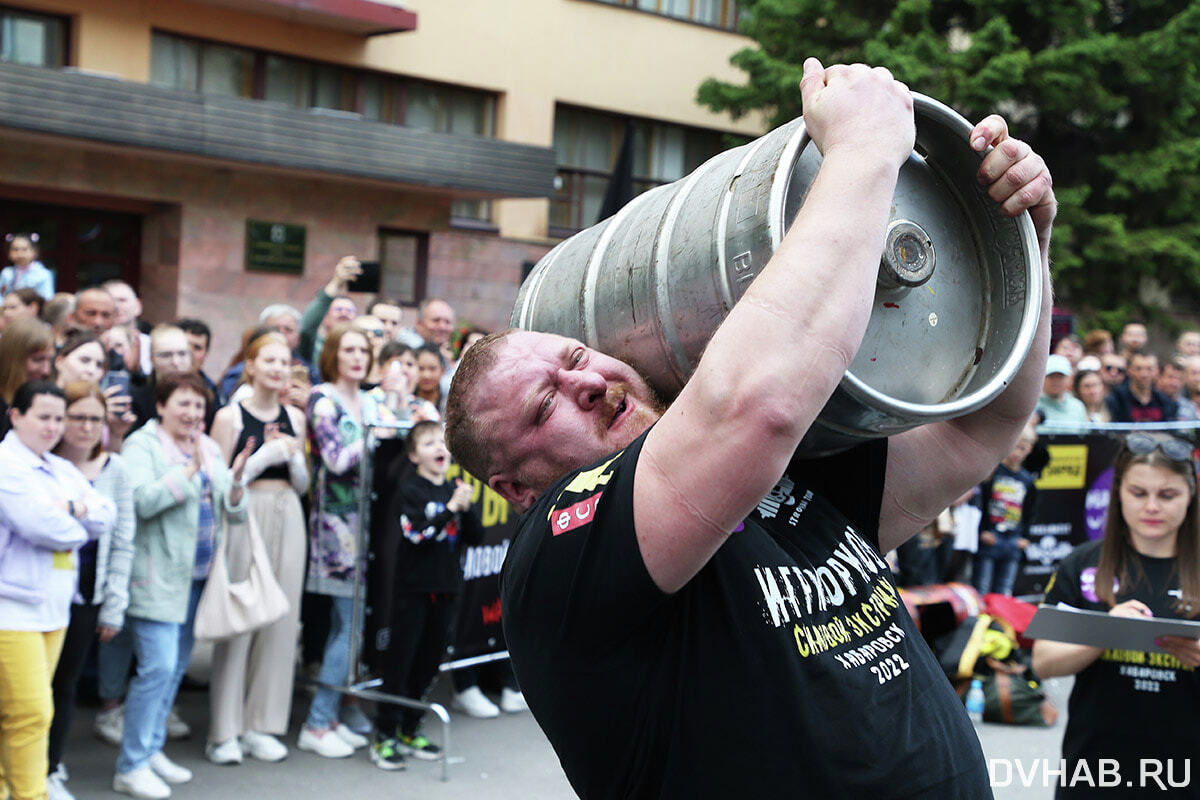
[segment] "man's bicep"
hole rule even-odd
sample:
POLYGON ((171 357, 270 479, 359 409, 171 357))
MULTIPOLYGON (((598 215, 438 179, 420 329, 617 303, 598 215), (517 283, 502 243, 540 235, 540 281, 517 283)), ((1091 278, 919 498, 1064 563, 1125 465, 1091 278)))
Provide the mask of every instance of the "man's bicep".
POLYGON ((733 530, 771 488, 784 471, 790 452, 772 453, 758 442, 750 425, 707 430, 680 430, 682 421, 665 416, 648 434, 634 478, 634 517, 638 542, 647 571, 658 587, 669 594, 678 590, 700 571, 733 530))
POLYGON ((891 437, 889 444, 879 531, 881 552, 888 552, 904 542, 932 520, 955 499, 981 479, 980 471, 988 469, 987 449, 950 423, 941 422, 919 427, 891 437))

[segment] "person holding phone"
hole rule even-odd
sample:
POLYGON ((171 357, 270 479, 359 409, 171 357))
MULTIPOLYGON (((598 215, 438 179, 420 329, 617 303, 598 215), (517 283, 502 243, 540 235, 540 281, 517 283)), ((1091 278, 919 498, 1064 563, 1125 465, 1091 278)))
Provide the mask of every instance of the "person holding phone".
POLYGON ((318 291, 300 319, 299 344, 300 355, 309 363, 316 364, 323 347, 325 337, 332 326, 352 322, 358 313, 357 305, 347 294, 350 283, 362 273, 361 263, 354 255, 346 255, 339 260, 328 283, 318 291))
MULTIPOLYGON (((1044 602, 1128 617, 1196 618, 1200 616, 1200 509, 1197 498, 1197 471, 1191 443, 1164 433, 1130 433, 1116 458, 1104 538, 1077 547, 1059 566, 1047 589, 1044 602)), ((1144 760, 1164 766, 1173 758, 1177 771, 1200 754, 1200 729, 1195 714, 1200 705, 1200 641, 1165 635, 1157 642, 1164 652, 1136 652, 1045 640, 1034 642, 1033 669, 1043 677, 1075 675, 1062 747, 1066 775, 1073 775, 1080 761, 1095 769, 1099 758, 1117 760, 1121 776, 1134 780, 1134 787, 1098 788, 1060 784, 1055 797, 1135 798, 1146 795, 1138 780, 1144 760)), ((1196 778, 1176 796, 1200 797, 1200 782, 1196 778)))
POLYGON ((218 642, 214 649, 210 695, 211 721, 205 755, 216 764, 240 764, 245 753, 261 761, 275 762, 287 757, 288 749, 277 737, 288 731, 306 549, 306 527, 300 501, 310 482, 304 445, 307 429, 303 411, 284 402, 292 380, 291 352, 285 337, 272 331, 253 340, 246 349, 244 379, 252 390, 248 398, 217 411, 212 434, 228 463, 251 442, 257 442, 243 472, 250 512, 271 560, 272 571, 288 599, 289 610, 281 619, 263 628, 218 642))

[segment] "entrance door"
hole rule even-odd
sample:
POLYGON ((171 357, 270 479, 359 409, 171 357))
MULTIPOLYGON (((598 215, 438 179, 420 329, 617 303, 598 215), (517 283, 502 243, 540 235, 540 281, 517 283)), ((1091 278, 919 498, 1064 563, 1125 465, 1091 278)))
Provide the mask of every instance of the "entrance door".
MULTIPOLYGON (((56 276, 55 287, 58 292, 73 292, 116 278, 124 280, 137 290, 139 281, 142 219, 136 214, 77 207, 30 203, 0 198, 0 231, 6 235, 20 231, 38 235, 39 258, 56 276)), ((2 251, 7 265, 7 247, 2 251)))

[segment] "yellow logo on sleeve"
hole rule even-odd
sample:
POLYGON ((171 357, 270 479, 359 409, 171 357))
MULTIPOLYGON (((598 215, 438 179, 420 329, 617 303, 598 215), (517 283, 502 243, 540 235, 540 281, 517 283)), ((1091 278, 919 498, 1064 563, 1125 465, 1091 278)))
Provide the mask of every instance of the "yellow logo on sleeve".
POLYGON ((592 469, 578 473, 563 490, 564 493, 580 493, 594 490, 599 486, 607 486, 613 473, 604 471, 622 454, 617 452, 612 458, 592 469))

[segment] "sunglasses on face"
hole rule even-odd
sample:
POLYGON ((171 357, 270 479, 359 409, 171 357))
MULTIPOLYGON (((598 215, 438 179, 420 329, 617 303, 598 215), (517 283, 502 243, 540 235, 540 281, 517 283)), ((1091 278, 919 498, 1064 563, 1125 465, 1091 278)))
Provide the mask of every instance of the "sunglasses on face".
POLYGON ((1117 366, 1109 365, 1102 368, 1107 372, 1121 374, 1125 373, 1127 369, 1117 366))
POLYGON ((1192 446, 1188 443, 1174 437, 1158 438, 1142 433, 1134 433, 1127 436, 1125 442, 1126 448, 1135 455, 1147 455, 1158 449, 1170 460, 1183 463, 1191 461, 1192 451, 1192 446))

